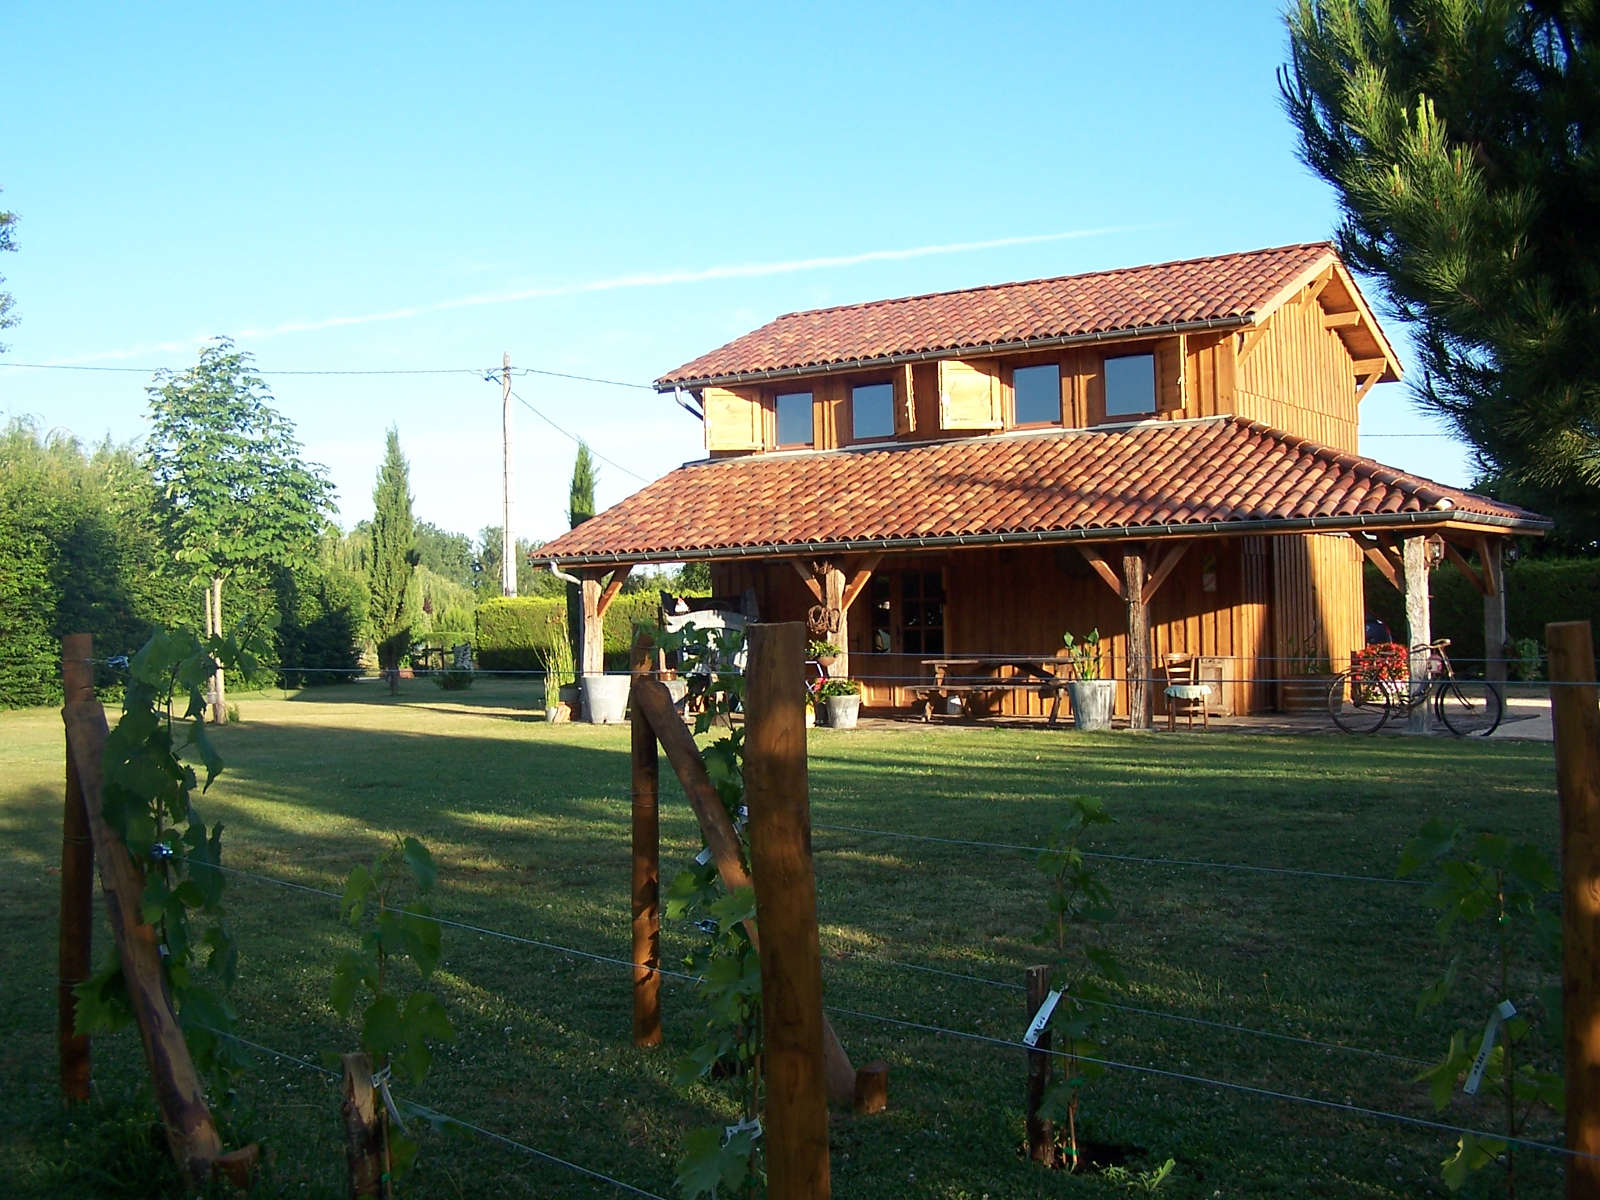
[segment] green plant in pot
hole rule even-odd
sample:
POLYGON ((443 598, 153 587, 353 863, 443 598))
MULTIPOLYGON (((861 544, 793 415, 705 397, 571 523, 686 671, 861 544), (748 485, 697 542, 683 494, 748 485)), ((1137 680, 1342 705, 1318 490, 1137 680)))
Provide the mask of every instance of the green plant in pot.
POLYGON ((539 650, 539 657, 545 672, 545 705, 546 719, 553 722, 564 721, 571 717, 572 699, 561 696, 561 692, 576 683, 576 673, 571 646, 564 637, 557 637, 550 645, 539 650))
POLYGON ((850 729, 856 727, 861 699, 861 686, 858 681, 845 678, 830 678, 823 682, 817 694, 825 708, 828 726, 837 729, 850 729))
POLYGON ((1332 669, 1319 627, 1315 627, 1296 642, 1291 643, 1281 663, 1283 677, 1280 681, 1280 708, 1287 713, 1321 713, 1326 708, 1328 691, 1332 682, 1332 669))
POLYGON ((825 667, 831 665, 841 653, 841 649, 838 645, 824 640, 813 639, 808 642, 807 649, 807 658, 817 662, 825 667))
POLYGON ((1115 680, 1105 678, 1105 657, 1097 627, 1080 639, 1069 631, 1062 634, 1070 675, 1068 686, 1076 727, 1082 730, 1105 730, 1110 728, 1115 694, 1115 680))

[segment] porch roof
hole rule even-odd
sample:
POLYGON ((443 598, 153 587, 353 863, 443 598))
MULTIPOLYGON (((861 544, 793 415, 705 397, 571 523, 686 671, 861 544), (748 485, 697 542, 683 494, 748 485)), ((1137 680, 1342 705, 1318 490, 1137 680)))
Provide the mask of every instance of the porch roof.
POLYGON ((803 452, 753 455, 686 464, 533 553, 535 558, 568 566, 759 557, 868 549, 886 551, 1052 541, 1287 532, 1299 530, 1343 531, 1472 526, 1480 532, 1540 532, 1551 523, 1537 514, 1282 433, 1259 423, 1224 417, 803 452))

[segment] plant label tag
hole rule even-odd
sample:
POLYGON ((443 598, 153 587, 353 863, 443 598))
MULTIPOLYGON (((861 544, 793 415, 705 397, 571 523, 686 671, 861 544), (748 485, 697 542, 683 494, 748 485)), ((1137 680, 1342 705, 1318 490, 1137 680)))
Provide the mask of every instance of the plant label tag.
POLYGON ((736 1124, 725 1126, 723 1141, 724 1146, 736 1135, 749 1131, 753 1131, 753 1139, 759 1139, 763 1132, 759 1116, 740 1121, 736 1124))
POLYGON ((1052 989, 1048 994, 1033 1017, 1022 1039, 1025 1045, 1032 1047, 1036 1045, 1039 1037, 1052 1015, 1062 995, 1061 989, 1052 989))
POLYGON ((710 847, 706 846, 697 855, 694 860, 697 865, 703 867, 711 862, 713 855, 710 847))
POLYGON ((1478 1053, 1475 1057, 1463 1087, 1463 1093, 1470 1095, 1477 1095, 1495 1040, 1498 1027, 1503 1021, 1515 1016, 1517 1011, 1509 999, 1500 1003, 1490 1015, 1478 1053))

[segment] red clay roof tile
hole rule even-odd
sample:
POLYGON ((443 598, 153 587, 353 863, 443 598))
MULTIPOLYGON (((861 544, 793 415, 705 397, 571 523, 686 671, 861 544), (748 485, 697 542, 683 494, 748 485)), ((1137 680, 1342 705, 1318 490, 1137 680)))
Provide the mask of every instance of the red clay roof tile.
POLYGON ((1537 514, 1321 446, 1233 416, 1092 430, 1055 431, 837 451, 754 455, 685 465, 540 549, 538 555, 566 563, 739 557, 769 547, 799 554, 816 547, 873 544, 889 550, 957 537, 986 541, 1080 535, 1100 529, 1113 536, 1168 527, 1230 527, 1244 534, 1257 527, 1354 528, 1373 514, 1414 514, 1534 530, 1550 524, 1537 514))
POLYGON ((1292 280, 1335 251, 1329 243, 1308 243, 1233 254, 790 313, 670 371, 655 382, 658 387, 693 386, 765 374, 1025 342, 1089 337, 1169 326, 1210 323, 1241 324, 1274 299, 1292 280))

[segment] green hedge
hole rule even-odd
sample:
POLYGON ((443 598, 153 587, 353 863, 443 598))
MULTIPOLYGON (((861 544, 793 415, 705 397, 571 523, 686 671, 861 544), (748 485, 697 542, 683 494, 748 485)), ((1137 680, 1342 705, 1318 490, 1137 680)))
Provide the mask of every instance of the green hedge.
MULTIPOLYGON (((1558 621, 1588 620, 1600 631, 1600 559, 1526 559, 1506 564, 1505 573, 1508 632, 1513 641, 1529 637, 1543 644, 1546 623, 1558 621)), ((1444 563, 1430 575, 1431 627, 1434 636, 1451 638, 1451 657, 1465 660, 1484 659, 1482 594, 1451 564, 1444 563)), ((1398 641, 1406 640, 1403 596, 1368 563, 1365 579, 1367 613, 1384 618, 1398 641)))
MULTIPOLYGON (((542 671, 539 651, 552 645, 557 638, 566 636, 566 609, 563 597, 499 597, 486 600, 478 606, 476 646, 478 665, 484 670, 542 671)), ((604 649, 607 669, 626 669, 635 623, 655 624, 659 611, 659 598, 653 591, 617 596, 604 616, 604 649)))

